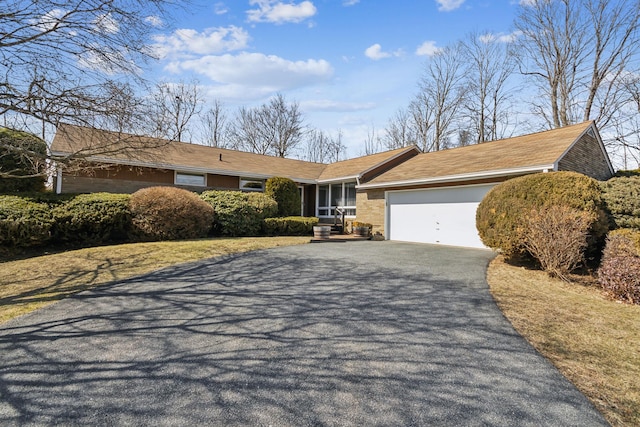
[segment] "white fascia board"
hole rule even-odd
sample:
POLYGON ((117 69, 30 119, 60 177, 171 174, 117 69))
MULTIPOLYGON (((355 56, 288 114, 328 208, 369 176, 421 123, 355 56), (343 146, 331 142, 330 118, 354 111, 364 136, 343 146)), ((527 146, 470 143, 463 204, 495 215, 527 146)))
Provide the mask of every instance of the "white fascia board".
POLYGON ((391 187, 398 187, 418 185, 429 184, 447 183, 452 182, 466 181, 476 179, 484 179, 505 176, 510 176, 530 173, 543 172, 546 170, 555 170, 553 164, 549 165, 542 165, 523 168, 507 169, 476 173, 472 173, 453 175, 431 178, 425 178, 410 180, 379 183, 362 184, 356 187, 359 189, 371 189, 391 187))
POLYGON ((360 175, 355 175, 351 176, 347 176, 343 177, 319 180, 314 181, 318 184, 322 184, 339 183, 347 181, 357 181, 360 177, 360 175))
MULTIPOLYGON (((154 163, 131 160, 116 160, 98 156, 89 156, 85 160, 93 162, 139 167, 146 167, 156 169, 169 169, 178 171, 192 173, 201 173, 216 174, 252 178, 267 179, 276 175, 259 174, 247 171, 248 172, 239 172, 220 169, 204 168, 200 168, 187 166, 162 163, 154 163)), ((315 184, 318 182, 313 179, 291 177, 291 179, 296 182, 306 184, 315 184)), ((63 155, 66 153, 53 153, 52 154, 63 155)))

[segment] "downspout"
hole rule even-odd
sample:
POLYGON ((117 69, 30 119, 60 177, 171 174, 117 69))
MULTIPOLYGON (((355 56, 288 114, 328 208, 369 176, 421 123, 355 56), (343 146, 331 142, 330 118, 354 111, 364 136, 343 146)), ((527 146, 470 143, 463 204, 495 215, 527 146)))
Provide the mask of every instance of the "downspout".
POLYGON ((61 194, 62 190, 62 169, 58 167, 57 169, 56 180, 56 194, 61 194))

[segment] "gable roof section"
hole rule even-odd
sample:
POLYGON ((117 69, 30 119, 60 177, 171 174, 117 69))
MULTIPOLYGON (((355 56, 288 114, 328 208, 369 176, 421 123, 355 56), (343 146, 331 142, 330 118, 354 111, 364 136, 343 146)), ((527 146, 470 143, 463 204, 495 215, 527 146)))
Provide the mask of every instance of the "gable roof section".
POLYGON ((443 182, 441 183, 505 176, 509 176, 555 169, 559 160, 584 133, 596 126, 590 121, 579 124, 537 133, 469 146, 440 151, 419 154, 367 183, 359 186, 359 188, 380 188, 394 186, 407 186, 443 182))
POLYGON ((397 149, 356 158, 346 160, 326 165, 326 166, 319 178, 319 182, 326 182, 350 179, 358 179, 367 173, 385 165, 387 163, 407 153, 415 151, 416 154, 420 152, 418 148, 414 146, 410 146, 397 149))
POLYGON ((176 170, 184 172, 206 173, 249 177, 254 178, 268 178, 274 176, 281 176, 290 178, 297 182, 314 183, 327 165, 299 160, 283 158, 180 142, 171 142, 163 139, 144 137, 70 125, 60 125, 51 146, 55 156, 63 156, 78 152, 86 153, 88 161, 176 170))

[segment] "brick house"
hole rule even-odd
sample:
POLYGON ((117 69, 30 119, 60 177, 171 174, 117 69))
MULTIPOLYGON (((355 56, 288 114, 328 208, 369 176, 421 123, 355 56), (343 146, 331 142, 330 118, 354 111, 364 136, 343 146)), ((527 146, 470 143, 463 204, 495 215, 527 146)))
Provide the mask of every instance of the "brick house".
POLYGON ((576 171, 600 180, 609 179, 614 171, 594 122, 587 122, 576 125, 487 143, 422 154, 416 147, 407 147, 329 164, 323 164, 142 137, 67 125, 60 126, 52 144, 52 152, 57 157, 79 152, 86 153, 85 161, 102 165, 99 169, 83 172, 70 173, 60 170, 54 180, 56 192, 133 192, 140 188, 156 185, 174 185, 198 191, 217 189, 248 191, 262 191, 266 179, 273 176, 289 177, 298 184, 302 198, 301 214, 328 220, 334 218, 338 207, 350 218, 370 223, 388 239, 483 248, 475 229, 475 209, 488 190, 496 184, 512 177, 533 173, 556 171, 576 171))

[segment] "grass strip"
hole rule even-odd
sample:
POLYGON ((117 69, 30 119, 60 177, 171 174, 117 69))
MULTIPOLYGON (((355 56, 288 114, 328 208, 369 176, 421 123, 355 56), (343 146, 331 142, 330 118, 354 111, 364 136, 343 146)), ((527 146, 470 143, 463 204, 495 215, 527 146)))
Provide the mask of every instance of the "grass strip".
POLYGON ((32 311, 76 293, 103 284, 151 272, 171 265, 224 255, 274 247, 309 243, 309 237, 263 237, 259 238, 219 238, 184 241, 137 243, 89 248, 0 263, 0 323, 32 311))
POLYGON ((518 332, 522 335, 588 397, 613 426, 640 426, 640 306, 628 305, 607 299, 593 281, 582 278, 582 283, 566 283, 560 280, 550 278, 543 272, 507 265, 499 256, 490 265, 487 278, 493 295, 499 306, 518 332))

